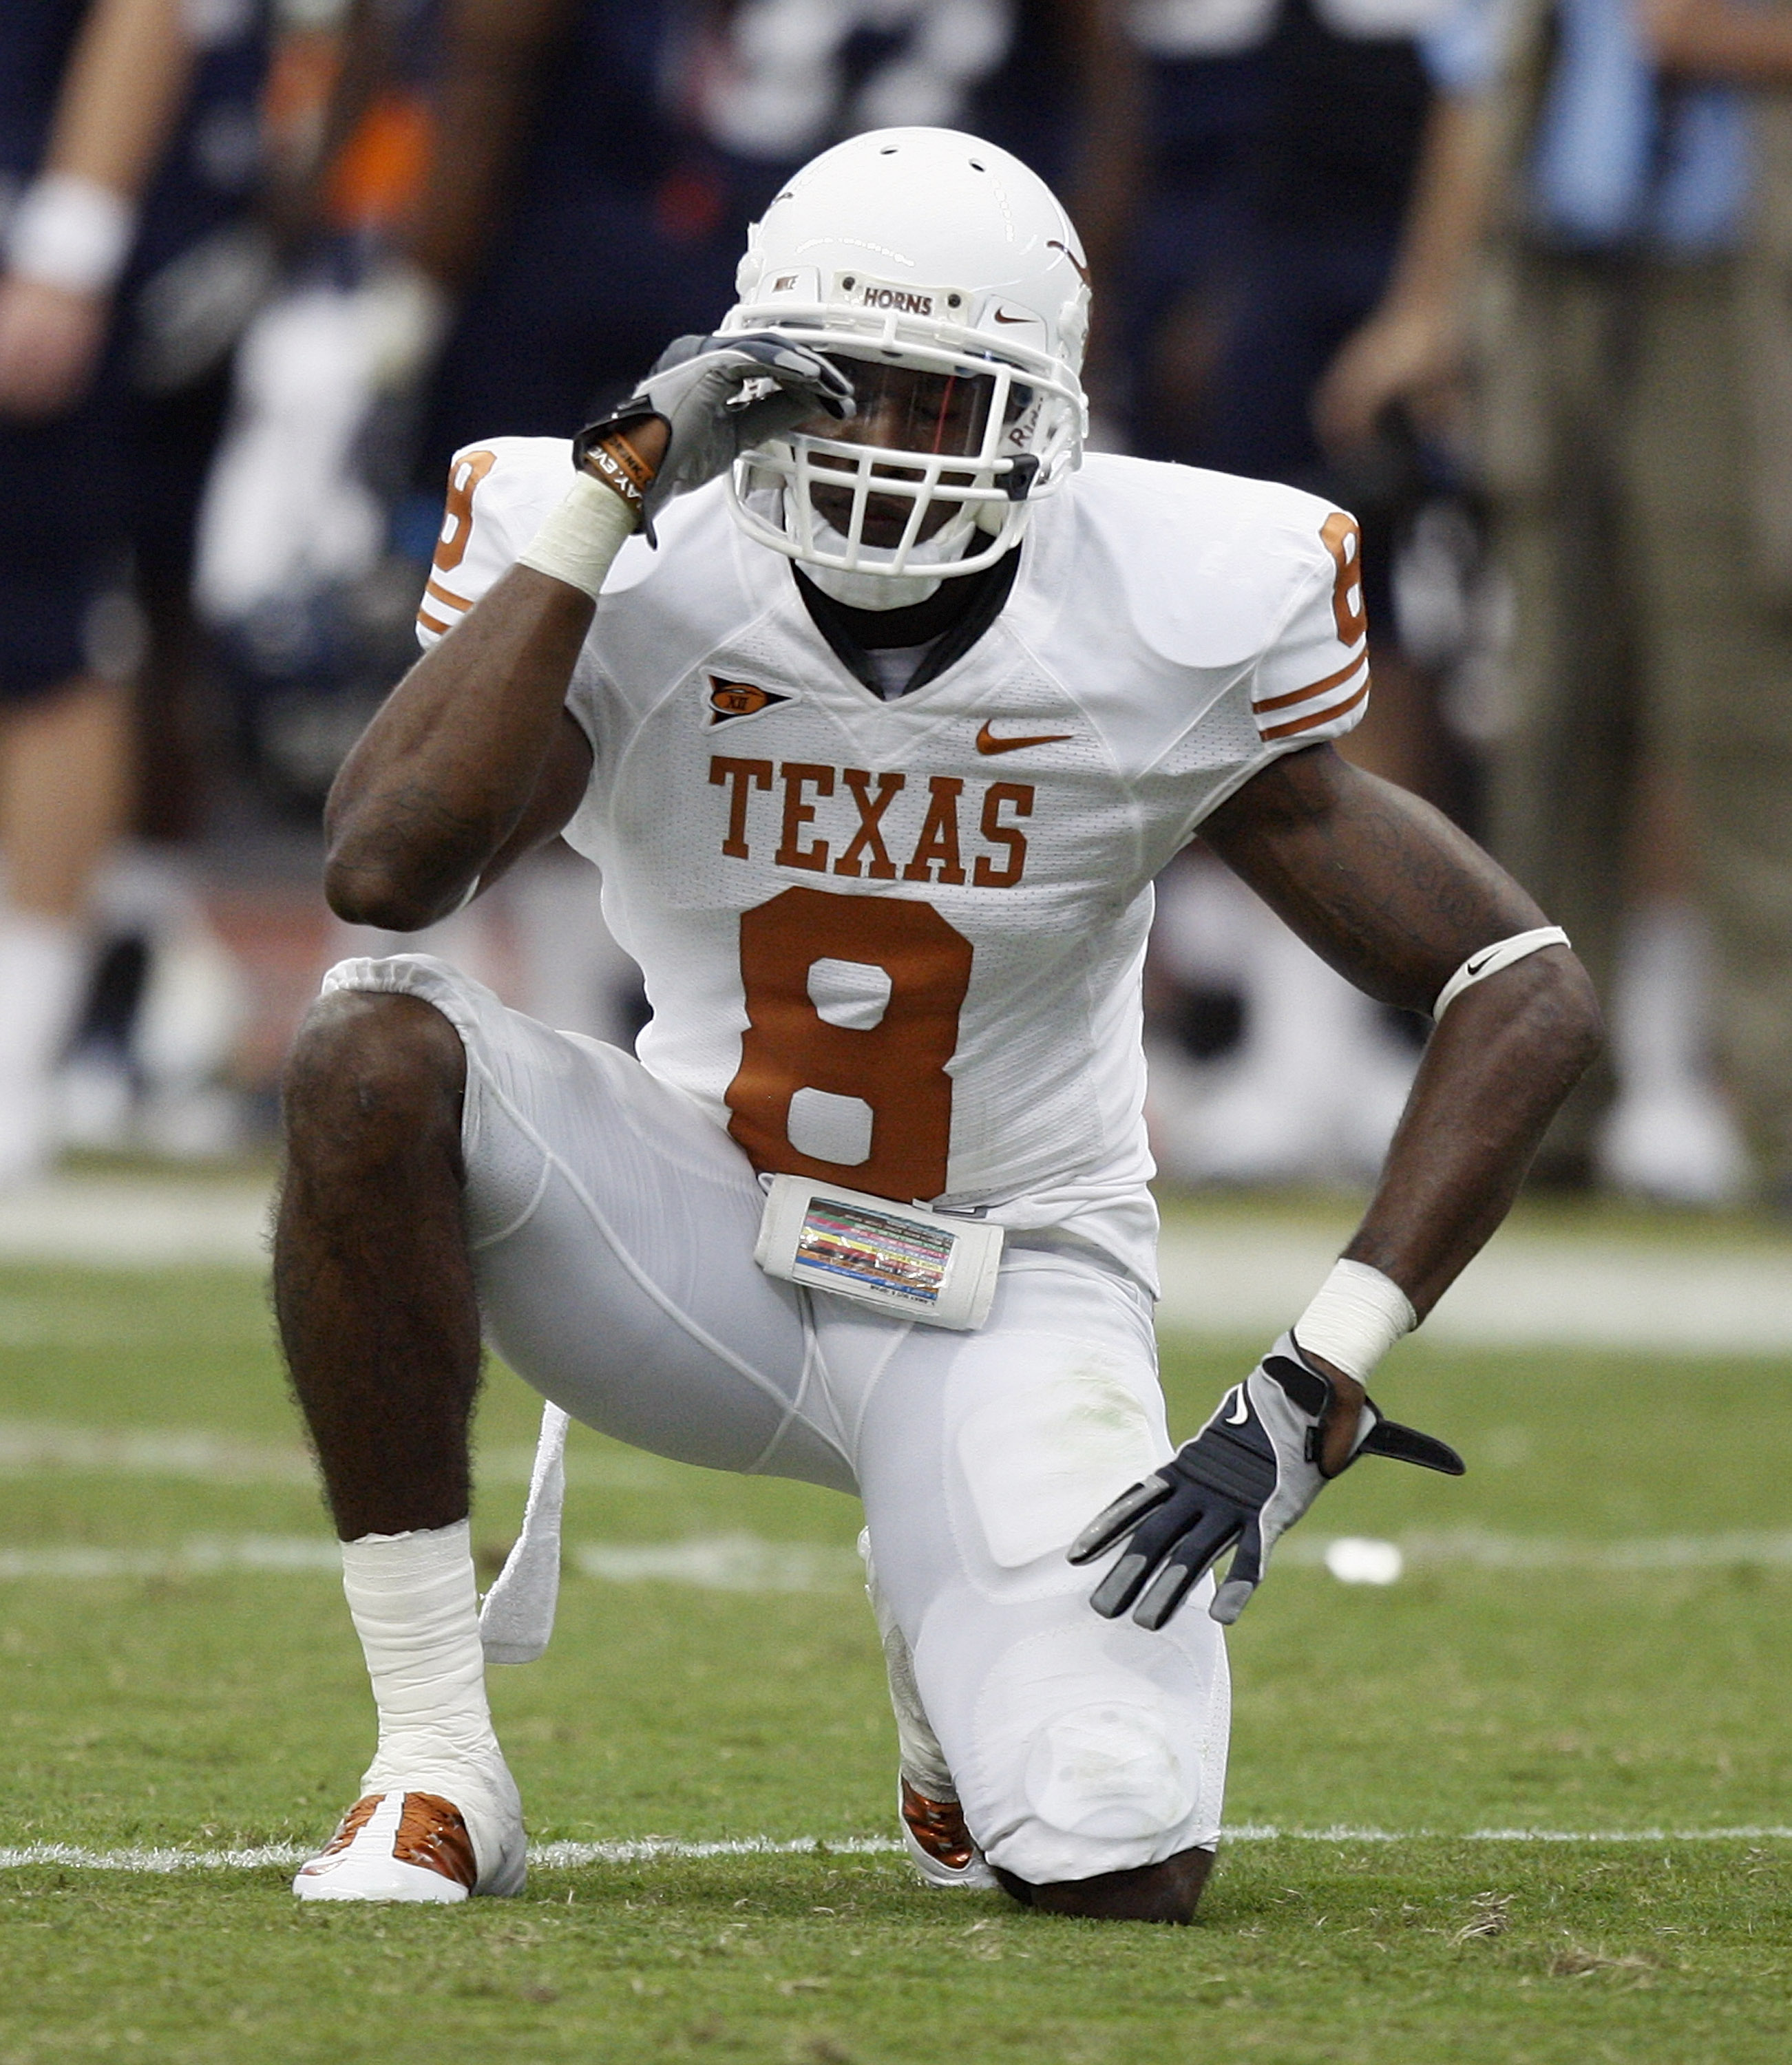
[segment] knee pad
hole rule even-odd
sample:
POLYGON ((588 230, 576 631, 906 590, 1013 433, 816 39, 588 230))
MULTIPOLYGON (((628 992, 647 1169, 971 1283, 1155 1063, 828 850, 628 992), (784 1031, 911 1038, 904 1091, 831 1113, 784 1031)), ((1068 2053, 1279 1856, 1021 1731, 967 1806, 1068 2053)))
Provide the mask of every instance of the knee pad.
POLYGON ((1023 1638, 997 1660, 981 1684, 972 1722, 972 1756, 954 1764, 970 1827, 991 1860, 1033 1884, 1059 1882, 1147 1865, 1216 1838, 1225 1768, 1230 1695, 1219 1630, 1204 1619, 1187 1646, 1098 1623, 1085 1627, 1074 1621, 1023 1638))
POLYGON ((1022 1784, 1027 1803, 1041 1822, 1062 1835, 1115 1842, 1150 1841, 1181 1825, 1195 1804, 1199 1783, 1194 1746, 1187 1739, 1187 1717, 1177 1715, 1153 1688, 1137 1684, 1109 1699, 1057 1715, 1037 1732, 1029 1749, 1022 1784))

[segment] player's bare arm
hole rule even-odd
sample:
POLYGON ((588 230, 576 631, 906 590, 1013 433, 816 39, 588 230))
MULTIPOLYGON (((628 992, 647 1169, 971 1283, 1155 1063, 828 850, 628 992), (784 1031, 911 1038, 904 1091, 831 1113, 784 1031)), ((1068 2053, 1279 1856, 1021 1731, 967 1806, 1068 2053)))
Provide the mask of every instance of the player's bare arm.
POLYGON ((555 834, 568 819, 589 778, 590 746, 564 705, 568 682, 594 612, 593 598, 565 582, 520 565, 503 577, 454 634, 426 655, 390 696, 343 765, 326 808, 326 895, 342 917, 402 931, 421 928, 458 908, 475 884, 488 885, 517 857, 555 834))
POLYGON ((1597 1051, 1600 1014, 1584 968, 1526 893, 1467 837, 1421 800, 1317 746, 1275 762, 1206 820, 1202 831, 1214 849, 1315 951, 1369 996, 1438 1018, 1369 1206, 1330 1284, 1173 1463, 1114 1501, 1078 1539, 1072 1560, 1086 1562, 1124 1546, 1093 1596, 1097 1611, 1161 1627, 1228 1547, 1237 1554, 1208 1610, 1220 1621, 1234 1620, 1260 1580, 1274 1541, 1358 1455, 1386 1454, 1454 1475, 1463 1466, 1446 1445, 1381 1417, 1361 1381, 1392 1340, 1423 1318, 1505 1217, 1549 1119, 1597 1051))
MULTIPOLYGON (((1526 892, 1481 849, 1429 804, 1320 746, 1275 762, 1203 825, 1207 843, 1318 953, 1361 989, 1379 1000, 1429 1016, 1446 982, 1479 948, 1549 923, 1526 892)), ((1431 1037, 1371 1206, 1345 1256, 1380 1270, 1398 1284, 1422 1319, 1505 1217, 1549 1118, 1594 1057, 1600 1036, 1599 1008, 1584 970, 1567 946, 1549 946, 1461 992, 1431 1037)))
POLYGON ((400 931, 418 929, 447 915, 568 822, 591 773, 590 749, 564 703, 609 566, 625 538, 673 496, 714 478, 746 446, 809 415, 839 420, 854 409, 849 380, 826 361, 771 337, 682 338, 670 347, 623 413, 580 434, 568 500, 552 513, 530 548, 390 696, 339 773, 326 811, 327 895, 339 915, 400 931))

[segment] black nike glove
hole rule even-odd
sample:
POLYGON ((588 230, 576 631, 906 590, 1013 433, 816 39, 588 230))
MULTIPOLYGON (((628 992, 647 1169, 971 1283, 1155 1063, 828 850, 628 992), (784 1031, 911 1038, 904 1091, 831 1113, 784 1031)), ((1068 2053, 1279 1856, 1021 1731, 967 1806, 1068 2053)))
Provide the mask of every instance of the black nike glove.
POLYGON ((641 495, 642 527, 652 539, 652 518, 667 501, 724 473, 740 454, 819 414, 840 419, 852 416, 855 408, 851 381, 831 361, 771 331, 680 337, 673 342, 614 414, 583 430, 573 442, 573 463, 580 467, 594 445, 653 416, 665 422, 669 433, 666 451, 655 475, 641 495))
MULTIPOLYGON (((1290 1334, 1284 1334, 1256 1369, 1228 1392, 1207 1425, 1163 1468, 1118 1497, 1078 1536, 1068 1553, 1073 1564, 1091 1562, 1129 1535, 1125 1551, 1091 1595, 1096 1612, 1116 1618, 1137 1600, 1134 1621, 1150 1631, 1165 1625, 1198 1579, 1236 1542, 1237 1551, 1208 1610, 1223 1625, 1235 1622, 1261 1578, 1275 1541, 1306 1512, 1327 1481, 1318 1464, 1321 1425, 1335 1392, 1331 1379, 1307 1362, 1290 1334)), ((1454 1477, 1466 1467, 1454 1450, 1442 1441, 1385 1418, 1366 1398, 1349 1462, 1364 1454, 1390 1456, 1454 1477)))

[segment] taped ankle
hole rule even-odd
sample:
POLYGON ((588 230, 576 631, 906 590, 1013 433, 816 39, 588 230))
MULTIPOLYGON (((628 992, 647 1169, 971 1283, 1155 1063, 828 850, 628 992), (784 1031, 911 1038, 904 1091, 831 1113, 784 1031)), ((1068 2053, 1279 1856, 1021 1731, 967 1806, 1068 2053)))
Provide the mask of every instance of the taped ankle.
POLYGON ((496 1751, 486 1694, 469 1522, 463 1521, 447 1527, 389 1536, 370 1535, 342 1546, 345 1593, 364 1654, 379 1718, 379 1746, 369 1778, 382 1771, 415 1783, 432 1772, 496 1751))

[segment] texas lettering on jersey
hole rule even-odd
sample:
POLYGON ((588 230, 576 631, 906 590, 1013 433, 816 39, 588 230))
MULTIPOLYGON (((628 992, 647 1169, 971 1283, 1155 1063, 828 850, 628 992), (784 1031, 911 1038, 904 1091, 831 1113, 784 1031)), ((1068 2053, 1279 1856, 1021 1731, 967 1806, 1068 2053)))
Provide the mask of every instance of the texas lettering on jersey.
MULTIPOLYGON (((1369 688, 1355 523, 1297 490, 1094 455, 1063 490, 1035 507, 1007 604, 973 648, 922 687, 885 703, 843 667, 806 612, 788 561, 738 531, 719 482, 671 503, 658 519, 659 552, 632 539, 615 562, 569 687, 566 706, 593 746, 591 783, 564 835, 602 870, 605 917, 642 969, 654 1013, 637 1045, 644 1066, 706 1108, 755 1165, 1081 1235, 1151 1282, 1155 1214, 1149 1196, 1139 989, 1155 877, 1216 806, 1278 754, 1340 735, 1359 719, 1369 688)), ((515 560, 566 489, 570 448, 559 439, 500 439, 457 455, 422 639, 444 636, 515 560)))
POLYGON ((773 866, 846 878, 1013 889, 1024 879, 1028 842, 1017 824, 1033 814, 1036 785, 1007 781, 990 782, 966 799, 965 780, 943 774, 915 777, 912 793, 926 799, 916 826, 892 818, 892 806, 910 792, 910 774, 819 764, 717 757, 710 759, 708 781, 726 790, 729 799, 721 853, 743 861, 753 858, 750 837, 776 837, 773 866), (750 821, 750 801, 754 790, 772 791, 775 778, 783 795, 762 830, 750 821), (961 809, 977 839, 994 851, 973 851, 961 831, 961 809), (850 799, 850 807, 824 808, 835 798, 850 799))

